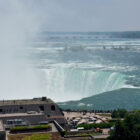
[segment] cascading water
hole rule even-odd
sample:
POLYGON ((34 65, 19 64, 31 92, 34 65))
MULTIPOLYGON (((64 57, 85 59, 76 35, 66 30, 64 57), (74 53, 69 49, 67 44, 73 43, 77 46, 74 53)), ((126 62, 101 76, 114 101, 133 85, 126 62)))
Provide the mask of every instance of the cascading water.
POLYGON ((57 68, 49 69, 43 69, 42 71, 44 72, 45 76, 45 85, 47 93, 47 95, 57 101, 75 100, 78 99, 94 95, 108 91, 109 91, 121 88, 125 85, 125 75, 120 73, 115 72, 103 71, 96 71, 86 70, 78 68, 72 67, 67 68, 63 67, 55 67, 57 68))
POLYGON ((103 33, 93 32, 91 33, 87 32, 83 33, 69 32, 60 33, 60 32, 49 33, 45 32, 40 35, 38 42, 34 42, 29 50, 31 53, 30 58, 34 61, 33 65, 39 69, 39 72, 41 69, 41 89, 43 89, 43 95, 53 99, 55 101, 61 101, 78 100, 82 98, 106 92, 111 91, 122 88, 136 88, 140 87, 140 67, 139 63, 140 57, 140 38, 139 40, 140 32, 123 32, 117 33, 112 32, 108 33, 104 32, 103 33))

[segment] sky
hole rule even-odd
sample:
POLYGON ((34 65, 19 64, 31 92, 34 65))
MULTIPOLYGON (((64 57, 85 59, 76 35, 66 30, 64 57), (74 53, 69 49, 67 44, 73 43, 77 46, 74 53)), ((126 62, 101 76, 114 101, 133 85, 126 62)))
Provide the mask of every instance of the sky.
POLYGON ((43 26, 45 30, 50 31, 135 31, 140 30, 140 20, 139 16, 140 10, 140 0, 49 0, 45 0, 38 4, 43 11, 44 24, 43 26))
MULTIPOLYGON (((8 7, 12 4, 14 5, 12 11, 18 11, 22 9, 23 11, 27 12, 31 15, 36 17, 36 22, 38 22, 37 27, 40 27, 40 30, 53 31, 135 31, 140 30, 140 20, 139 16, 140 10, 140 0, 29 0, 31 1, 23 0, 15 0, 9 1, 11 0, 4 1, 0 0, 0 7, 1 11, 0 13, 5 13, 8 11, 8 7)), ((24 18, 27 19, 27 17, 24 18)))

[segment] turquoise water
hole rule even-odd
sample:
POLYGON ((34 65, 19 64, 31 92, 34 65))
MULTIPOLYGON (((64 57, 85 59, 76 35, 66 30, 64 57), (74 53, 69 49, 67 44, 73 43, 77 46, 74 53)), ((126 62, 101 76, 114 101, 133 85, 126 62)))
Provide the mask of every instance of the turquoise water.
POLYGON ((56 101, 60 101, 75 100, 90 96, 99 94, 107 91, 111 91, 122 88, 132 88, 132 90, 136 88, 140 88, 140 32, 105 32, 101 33, 97 32, 56 32, 44 32, 39 34, 39 36, 36 40, 32 42, 29 49, 32 60, 32 64, 42 73, 42 87, 47 96, 51 98, 56 101))

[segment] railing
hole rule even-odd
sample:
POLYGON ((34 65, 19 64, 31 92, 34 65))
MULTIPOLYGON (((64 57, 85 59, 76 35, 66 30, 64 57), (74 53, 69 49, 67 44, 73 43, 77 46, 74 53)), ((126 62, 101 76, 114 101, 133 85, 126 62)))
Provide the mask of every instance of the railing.
POLYGON ((64 136, 66 133, 65 129, 56 121, 54 119, 54 124, 56 127, 61 136, 64 136))

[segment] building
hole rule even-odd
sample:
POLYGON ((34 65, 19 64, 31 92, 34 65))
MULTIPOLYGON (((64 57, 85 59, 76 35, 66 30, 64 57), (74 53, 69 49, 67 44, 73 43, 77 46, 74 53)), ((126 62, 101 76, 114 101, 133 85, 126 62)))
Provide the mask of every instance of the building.
POLYGON ((6 140, 6 134, 2 121, 0 119, 0 140, 6 140))
POLYGON ((43 97, 41 98, 37 98, 25 100, 6 100, 0 101, 0 121, 1 119, 4 124, 7 124, 7 122, 12 122, 12 120, 22 120, 22 121, 32 125, 39 124, 43 121, 43 122, 48 121, 48 122, 56 120, 56 121, 62 125, 63 125, 67 122, 66 121, 63 115, 63 114, 57 105, 50 99, 45 98, 47 97, 43 97))

